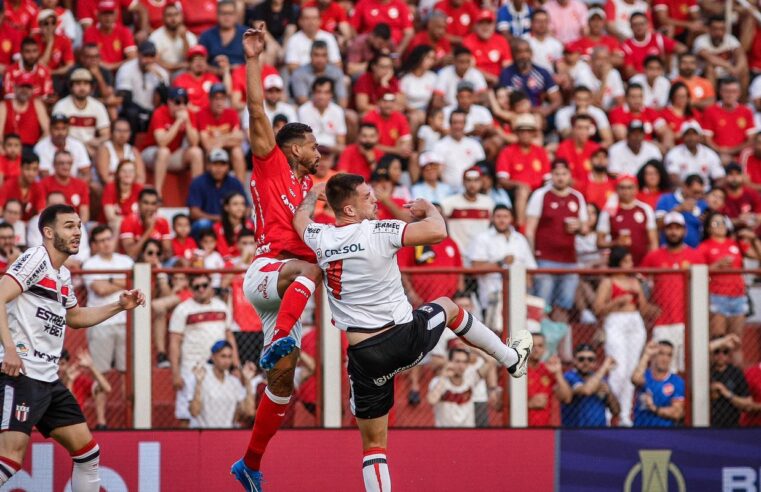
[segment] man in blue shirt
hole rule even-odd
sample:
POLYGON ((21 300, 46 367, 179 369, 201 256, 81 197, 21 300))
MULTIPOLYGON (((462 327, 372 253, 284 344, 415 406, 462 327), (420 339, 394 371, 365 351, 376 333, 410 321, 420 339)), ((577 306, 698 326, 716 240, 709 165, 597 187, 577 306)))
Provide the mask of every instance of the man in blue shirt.
POLYGON ((532 63, 532 50, 528 42, 524 39, 515 39, 512 45, 514 62, 502 70, 499 81, 499 86, 506 87, 512 91, 522 91, 528 95, 533 106, 539 109, 542 117, 548 117, 560 108, 562 101, 558 86, 551 75, 547 70, 532 63))
MULTIPOLYGON (((201 230, 211 228, 213 224, 221 219, 222 203, 225 197, 231 193, 236 192, 246 195, 243 186, 237 178, 230 174, 230 162, 228 153, 222 149, 213 149, 209 154, 209 162, 206 172, 191 181, 186 205, 189 207, 191 220, 193 220, 192 233, 195 237, 201 230)), ((247 199, 247 206, 251 206, 247 199)))
MULTIPOLYGON (((220 0, 217 5, 218 25, 211 28, 201 34, 198 40, 199 44, 203 45, 208 51, 208 60, 211 65, 223 70, 227 67, 244 64, 245 60, 242 44, 243 35, 246 31, 246 27, 237 23, 236 3, 232 0, 220 0), (227 63, 221 62, 225 56, 227 63)), ((217 74, 223 76, 223 71, 217 74)))
MULTIPOLYGON (((656 205, 656 216, 662 219, 668 212, 675 211, 681 213, 685 220, 686 235, 684 241, 687 245, 694 248, 698 246, 702 238, 702 217, 707 208, 707 204, 703 199, 705 182, 700 175, 693 174, 687 176, 682 187, 673 193, 661 195, 656 205)), ((661 234, 660 241, 661 246, 665 244, 665 236, 661 234)))
POLYGON ((498 10, 497 17, 497 28, 499 32, 513 38, 518 38, 530 32, 531 20, 533 9, 523 0, 509 0, 498 10))
POLYGON ((675 427, 682 419, 684 415, 684 407, 685 387, 682 378, 670 372, 670 367, 673 354, 673 346, 671 342, 665 340, 649 342, 632 377, 632 382, 637 388, 637 395, 635 400, 634 419, 634 427, 675 427))
POLYGON ((574 350, 574 369, 567 371, 564 376, 573 392, 573 399, 568 403, 561 406, 562 423, 563 427, 606 427, 606 407, 614 416, 620 413, 620 404, 610 390, 606 377, 616 363, 611 357, 607 357, 597 370, 594 369, 596 362, 596 354, 594 348, 587 344, 581 344, 574 350))

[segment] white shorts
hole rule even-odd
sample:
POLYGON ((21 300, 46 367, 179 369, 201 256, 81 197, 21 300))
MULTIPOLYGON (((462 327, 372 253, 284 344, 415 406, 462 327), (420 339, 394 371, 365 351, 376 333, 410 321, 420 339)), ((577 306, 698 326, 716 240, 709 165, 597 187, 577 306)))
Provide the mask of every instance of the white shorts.
POLYGON ((190 382, 194 382, 195 375, 190 371, 181 370, 181 376, 184 382, 184 387, 176 392, 175 409, 175 418, 178 420, 192 420, 189 406, 193 396, 189 384, 190 382))
POLYGON ((658 325, 653 328, 652 339, 656 341, 667 340, 673 345, 673 356, 670 370, 675 373, 680 372, 684 372, 685 368, 685 325, 681 323, 665 325, 658 325))
MULTIPOLYGON (((261 320, 264 337, 264 347, 271 343, 274 332, 277 317, 281 301, 277 289, 279 271, 288 260, 281 260, 263 257, 255 259, 246 272, 243 285, 243 292, 247 299, 255 308, 261 320)), ((296 346, 300 348, 302 335, 302 327, 300 319, 291 331, 291 335, 296 341, 296 346)))
POLYGON ((126 325, 122 323, 117 324, 103 325, 94 327, 86 331, 86 336, 90 353, 92 358, 94 367, 100 372, 104 373, 113 369, 120 372, 126 372, 126 325))
MULTIPOLYGON (((168 163, 168 171, 176 172, 184 169, 185 167, 183 159, 186 147, 184 145, 171 153, 168 163)), ((157 146, 151 146, 144 149, 141 154, 144 164, 151 170, 155 169, 156 158, 159 147, 157 146)))

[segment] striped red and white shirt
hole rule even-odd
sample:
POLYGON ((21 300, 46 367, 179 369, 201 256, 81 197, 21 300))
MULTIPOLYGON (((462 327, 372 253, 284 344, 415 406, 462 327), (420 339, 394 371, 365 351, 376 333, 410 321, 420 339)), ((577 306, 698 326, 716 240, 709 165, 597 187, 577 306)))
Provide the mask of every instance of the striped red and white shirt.
POLYGON ((192 298, 182 302, 175 309, 172 314, 169 325, 169 332, 183 335, 181 350, 181 371, 188 374, 196 364, 205 362, 211 356, 211 347, 215 342, 225 339, 227 332, 230 328, 231 316, 228 306, 215 296, 209 303, 205 304, 198 303, 192 298))
POLYGON ((479 234, 489 229, 491 213, 495 205, 493 199, 484 194, 478 194, 473 202, 469 200, 462 194, 447 197, 441 204, 444 215, 447 219, 449 236, 454 240, 461 252, 468 252, 471 241, 479 234))
MULTIPOLYGON (((475 365, 470 365, 465 370, 462 381, 459 385, 455 385, 449 377, 444 377, 444 391, 439 401, 434 405, 435 427, 475 427, 475 408, 473 398, 473 391, 481 378, 475 365)), ((434 377, 429 384, 429 393, 439 385, 442 377, 434 377)))
POLYGON ((51 114, 63 114, 69 118, 69 135, 83 143, 85 143, 96 137, 97 130, 102 130, 110 127, 110 119, 107 111, 103 103, 92 97, 88 97, 85 107, 81 109, 74 104, 74 97, 71 95, 62 99, 55 105, 51 114))

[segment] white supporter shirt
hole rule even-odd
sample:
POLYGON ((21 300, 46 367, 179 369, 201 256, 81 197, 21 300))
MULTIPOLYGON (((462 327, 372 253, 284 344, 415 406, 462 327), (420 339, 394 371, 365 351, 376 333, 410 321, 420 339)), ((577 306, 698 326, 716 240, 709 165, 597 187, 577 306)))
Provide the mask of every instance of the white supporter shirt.
MULTIPOLYGON (((201 397, 201 411, 198 416, 192 418, 190 428, 234 428, 234 421, 235 411, 239 403, 246 399, 246 391, 239 379, 225 372, 222 382, 217 378, 211 364, 206 363, 202 366, 206 369, 206 374, 202 382, 201 397)), ((196 381, 195 375, 186 378, 188 402, 192 401, 195 389, 196 381)))
POLYGON ((343 331, 351 327, 363 329, 377 328, 391 323, 398 325, 412 321, 412 310, 404 291, 396 258, 397 252, 402 246, 406 223, 398 220, 366 220, 360 223, 337 227, 330 225, 312 223, 305 230, 303 241, 316 253, 318 264, 324 273, 323 277, 329 296, 329 302, 335 326, 343 331))
MULTIPOLYGON (((265 102, 264 107, 265 113, 271 123, 272 123, 276 115, 281 114, 286 117, 289 123, 297 122, 299 121, 296 109, 293 105, 283 101, 278 101, 274 108, 272 108, 265 102)), ((245 128, 248 128, 248 118, 249 117, 245 117, 246 124, 245 128)), ((247 110, 245 107, 246 116, 248 116, 247 110)))
POLYGON ((336 137, 340 135, 345 136, 347 132, 344 111, 339 105, 331 102, 324 112, 320 113, 318 109, 313 105, 312 101, 308 101, 298 108, 298 121, 308 125, 312 128, 316 139, 319 145, 323 145, 333 148, 336 144, 336 137))
MULTIPOLYGON (((712 44, 709 33, 705 33, 700 35, 695 39, 692 52, 698 55, 703 51, 709 54, 717 56, 726 60, 729 60, 733 51, 737 49, 741 48, 741 44, 737 38, 730 33, 726 33, 720 44, 716 46, 712 44)), ((720 77, 729 74, 723 67, 716 66, 716 75, 720 77)))
POLYGON ((442 68, 438 73, 434 91, 443 95, 445 105, 449 105, 456 104, 456 98, 457 86, 460 81, 467 81, 473 84, 476 95, 487 89, 486 80, 480 71, 471 66, 465 73, 463 77, 458 76, 453 65, 449 65, 442 68))
MULTIPOLYGON (((625 95, 624 83, 618 71, 616 70, 609 70, 606 79, 605 89, 602 95, 602 103, 603 109, 609 109, 615 105, 615 99, 625 95)), ((596 77, 591 70, 580 70, 574 78, 574 86, 585 86, 595 93, 599 92, 602 86, 602 81, 596 77)))
POLYGON ((555 38, 547 35, 542 41, 529 33, 522 36, 529 44, 532 50, 532 62, 536 65, 547 70, 551 73, 555 73, 554 63, 562 58, 564 49, 563 44, 555 38))
MULTIPOLYGON (((461 385, 454 385, 451 379, 444 377, 444 391, 439 402, 434 405, 435 427, 475 427, 475 410, 473 398, 473 391, 481 378, 475 366, 470 364, 464 371, 461 385)), ((431 380, 428 390, 430 392, 437 387, 442 378, 438 376, 431 380)))
POLYGON ((169 76, 165 69, 155 63, 154 71, 145 73, 140 70, 138 58, 126 61, 116 72, 115 85, 115 91, 129 91, 132 97, 132 101, 144 109, 153 109, 153 96, 156 89, 161 84, 169 85, 169 76))
MULTIPOLYGON (((465 133, 470 133, 475 130, 476 125, 493 125, 494 120, 490 111, 486 107, 476 104, 472 104, 466 116, 465 133)), ((444 115, 444 120, 443 127, 449 129, 449 119, 451 114, 454 110, 458 109, 458 105, 446 106, 443 111, 444 115)))
POLYGON ((441 171, 441 178, 443 182, 449 185, 456 190, 462 189, 463 178, 463 174, 465 170, 471 167, 477 162, 485 158, 485 154, 483 148, 477 139, 469 137, 463 137, 461 140, 457 141, 450 136, 446 136, 434 144, 433 151, 443 158, 444 162, 441 171))
POLYGON ((429 70, 424 73, 422 77, 418 77, 411 73, 406 74, 400 81, 400 90, 405 96, 408 107, 425 111, 431 99, 434 89, 436 85, 437 77, 435 73, 429 70))
POLYGON ((629 3, 624 0, 609 0, 615 17, 608 16, 608 22, 613 22, 617 30, 626 38, 631 38, 633 35, 630 25, 630 19, 633 14, 638 12, 647 15, 650 8, 648 3, 643 0, 636 0, 632 3, 629 3))
POLYGON ((681 144, 669 150, 664 159, 664 164, 668 173, 678 175, 682 182, 689 174, 697 174, 701 176, 706 184, 706 188, 710 187, 709 177, 713 180, 723 178, 726 174, 720 158, 718 154, 707 146, 700 144, 697 147, 697 153, 694 155, 690 152, 685 144, 681 144))
POLYGON ((69 119, 69 136, 75 138, 84 144, 96 137, 97 130, 106 129, 110 128, 110 118, 104 105, 96 99, 88 96, 85 107, 81 109, 74 104, 74 98, 72 94, 56 102, 51 114, 65 114, 69 119))
MULTIPOLYGON (((577 108, 574 104, 560 108, 557 112, 555 118, 555 125, 558 131, 563 132, 571 130, 572 126, 571 120, 577 113, 577 108)), ((592 118, 598 131, 601 130, 610 129, 609 121, 605 112, 598 107, 590 105, 585 113, 592 118)), ((594 128, 592 134, 594 136, 594 128)))
POLYGON ((470 250, 470 243, 475 237, 489 228, 491 213, 494 207, 494 200, 485 194, 478 194, 474 201, 467 200, 463 194, 448 196, 441 204, 444 216, 446 217, 449 235, 463 254, 463 260, 469 263, 467 255, 470 250))
POLYGON ((634 154, 627 144, 626 140, 622 140, 612 145, 609 149, 609 172, 613 174, 621 174, 636 175, 642 166, 652 159, 661 160, 662 154, 656 145, 646 140, 642 142, 639 154, 634 154))
MULTIPOLYGON (((7 269, 6 274, 20 286, 22 293, 7 305, 8 328, 17 352, 24 365, 26 376, 39 381, 52 382, 58 380, 58 363, 64 343, 67 310, 76 307, 78 303, 75 295, 69 270, 62 265, 57 272, 53 267, 47 251, 43 246, 29 248, 7 269)), ((0 344, 0 359, 4 354, 4 349, 0 344)))
POLYGON ((635 74, 629 81, 630 84, 638 84, 642 86, 644 103, 646 107, 658 109, 663 108, 668 105, 668 98, 671 86, 671 82, 664 76, 659 76, 655 78, 652 88, 647 82, 647 77, 643 74, 635 74))
MULTIPOLYGON (((176 65, 185 60, 185 55, 183 49, 183 40, 179 36, 175 37, 171 37, 168 33, 165 26, 161 26, 150 34, 149 41, 153 42, 156 47, 157 55, 158 59, 169 65, 176 65)), ((186 31, 185 37, 187 41, 188 48, 194 47, 197 43, 197 37, 191 31, 186 31)))
POLYGON ((179 304, 172 313, 169 324, 169 332, 183 335, 181 350, 181 371, 185 374, 191 374, 192 368, 198 363, 203 363, 209 358, 212 345, 219 340, 226 339, 227 332, 230 328, 231 317, 228 305, 214 296, 208 304, 200 304, 191 298, 179 304))
POLYGON ((314 39, 309 39, 303 31, 299 31, 293 34, 288 40, 285 45, 285 63, 289 65, 294 64, 300 66, 308 64, 311 62, 310 55, 313 42, 317 40, 325 41, 327 45, 329 63, 334 64, 340 64, 342 61, 338 45, 334 36, 324 30, 319 30, 314 39))
MULTIPOLYGON (((92 165, 85 146, 82 142, 68 135, 65 141, 64 149, 71 153, 73 161, 73 169, 75 173, 92 165)), ((53 162, 57 149, 53 143, 49 135, 40 140, 34 147, 34 152, 39 157, 40 163, 40 172, 46 172, 53 175, 53 162)))
MULTIPOLYGON (((92 283, 99 280, 107 280, 110 278, 117 280, 123 280, 127 278, 124 274, 93 274, 84 276, 84 281, 88 292, 87 303, 88 307, 94 307, 103 306, 115 302, 117 302, 122 291, 122 289, 106 296, 100 296, 92 289, 92 283)), ((127 270, 132 269, 134 261, 129 257, 115 252, 109 260, 100 255, 96 255, 91 257, 85 261, 82 267, 83 270, 127 270)), ((123 311, 103 322, 98 326, 121 324, 126 324, 127 319, 126 312, 123 311)))

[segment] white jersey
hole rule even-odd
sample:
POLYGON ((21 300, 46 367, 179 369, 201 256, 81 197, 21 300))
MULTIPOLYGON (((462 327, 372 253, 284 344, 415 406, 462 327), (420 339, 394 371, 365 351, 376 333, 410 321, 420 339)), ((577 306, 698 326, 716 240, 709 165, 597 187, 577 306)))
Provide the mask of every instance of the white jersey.
MULTIPOLYGON (((434 405, 435 427, 475 427, 475 409, 473 397, 473 393, 481 378, 475 365, 469 365, 465 370, 462 381, 459 385, 455 385, 450 378, 443 377, 443 393, 439 402, 434 405)), ((440 375, 431 380, 428 391, 430 392, 439 385, 442 380, 440 375)))
POLYGON ((183 335, 181 350, 181 372, 189 374, 196 364, 205 362, 211 354, 211 348, 217 341, 226 339, 227 332, 230 328, 231 316, 228 306, 222 301, 215 297, 207 304, 200 304, 191 298, 179 304, 172 313, 169 324, 169 332, 183 335))
MULTIPOLYGON (((67 310, 78 306, 69 270, 63 266, 57 272, 53 267, 46 249, 42 245, 28 249, 10 266, 6 274, 16 281, 22 290, 21 294, 7 305, 8 325, 16 350, 24 365, 26 376, 40 381, 51 382, 58 380, 58 363, 64 343, 67 310)), ((0 344, 0 359, 5 354, 0 344)))
POLYGON ((412 321, 412 308, 405 295, 396 258, 397 251, 401 248, 406 223, 398 220, 366 220, 361 223, 338 227, 331 225, 313 223, 308 226, 304 235, 304 241, 316 254, 318 264, 324 273, 323 278, 329 293, 329 301, 335 326, 342 330, 372 329, 394 324, 402 324, 412 321))

